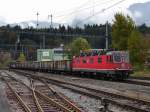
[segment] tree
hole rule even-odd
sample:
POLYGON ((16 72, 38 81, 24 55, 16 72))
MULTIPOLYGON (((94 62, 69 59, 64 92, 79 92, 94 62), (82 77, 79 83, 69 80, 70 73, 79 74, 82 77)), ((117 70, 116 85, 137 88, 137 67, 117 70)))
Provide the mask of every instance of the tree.
POLYGON ((18 60, 18 61, 22 63, 25 62, 26 59, 24 53, 21 52, 19 57, 18 60))
POLYGON ((11 57, 9 52, 1 52, 0 55, 1 59, 0 57, 0 68, 7 67, 5 66, 9 65, 10 61, 11 61, 11 57))
POLYGON ((130 53, 130 57, 131 61, 134 65, 139 64, 141 65, 144 61, 145 59, 144 53, 145 54, 143 50, 145 50, 143 48, 144 46, 142 44, 142 35, 136 30, 132 31, 132 32, 129 39, 128 40, 128 49, 130 53))
POLYGON ((87 40, 81 37, 80 37, 76 39, 67 47, 71 50, 70 51, 71 56, 79 55, 81 50, 85 50, 90 49, 90 46, 87 40))
POLYGON ((149 45, 150 41, 150 38, 149 37, 145 37, 144 39, 143 37, 141 43, 145 43, 143 44, 142 45, 142 54, 144 54, 144 58, 143 56, 145 62, 147 63, 150 62, 150 43, 149 45))
POLYGON ((120 13, 118 13, 115 15, 115 19, 114 22, 112 26, 112 47, 119 50, 127 50, 128 46, 127 48, 128 38, 130 37, 131 33, 135 28, 135 26, 133 21, 128 15, 127 17, 120 13))
POLYGON ((148 28, 145 23, 141 25, 140 25, 138 29, 139 29, 140 32, 144 34, 148 33, 148 28))

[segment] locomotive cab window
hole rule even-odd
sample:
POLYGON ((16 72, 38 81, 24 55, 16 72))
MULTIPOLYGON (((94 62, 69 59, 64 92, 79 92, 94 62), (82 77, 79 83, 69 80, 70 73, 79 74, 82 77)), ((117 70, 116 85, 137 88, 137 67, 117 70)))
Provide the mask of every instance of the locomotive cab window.
POLYGON ((112 55, 110 55, 106 57, 107 62, 111 62, 112 64, 113 60, 112 55))
POLYGON ((114 62, 119 63, 121 62, 121 56, 120 52, 116 52, 115 54, 114 52, 114 56, 113 59, 114 57, 114 62))
POLYGON ((98 63, 101 63, 102 62, 102 58, 100 57, 98 57, 98 63))

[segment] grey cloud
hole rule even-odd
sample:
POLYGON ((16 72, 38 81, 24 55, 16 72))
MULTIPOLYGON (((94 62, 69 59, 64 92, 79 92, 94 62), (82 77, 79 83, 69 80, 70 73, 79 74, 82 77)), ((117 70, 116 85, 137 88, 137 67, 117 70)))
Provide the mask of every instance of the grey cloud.
POLYGON ((150 25, 150 11, 149 13, 150 9, 150 2, 145 2, 147 3, 138 3, 131 5, 128 9, 132 14, 137 24, 141 24, 146 23, 149 27, 150 25))

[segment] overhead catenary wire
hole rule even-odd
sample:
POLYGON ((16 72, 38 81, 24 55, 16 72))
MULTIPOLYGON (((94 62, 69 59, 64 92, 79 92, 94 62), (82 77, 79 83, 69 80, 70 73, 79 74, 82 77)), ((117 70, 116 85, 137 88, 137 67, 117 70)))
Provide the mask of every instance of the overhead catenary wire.
MULTIPOLYGON (((65 12, 63 15, 61 12, 60 16, 58 13, 58 15, 54 13, 53 16, 54 19, 58 21, 64 20, 66 18, 70 17, 70 16, 75 14, 80 13, 83 11, 89 10, 89 9, 93 10, 92 16, 93 16, 97 15, 95 13, 95 9, 96 7, 104 5, 109 4, 112 2, 117 1, 115 0, 107 0, 100 2, 100 0, 96 1, 94 0, 92 3, 92 4, 87 5, 89 6, 88 8, 86 4, 90 1, 92 0, 88 0, 88 1, 77 7, 76 6, 76 10, 74 7, 73 11, 69 12, 68 11, 68 10, 63 12, 65 12)), ((104 11, 105 9, 109 9, 107 8, 103 8, 102 11, 104 11)), ((92 17, 91 16, 91 15, 87 17, 87 19, 92 17)), ((64 23, 62 24, 66 24, 68 23, 64 23)))
POLYGON ((87 7, 86 5, 86 7, 76 8, 77 9, 73 11, 66 14, 62 14, 57 16, 56 14, 55 17, 56 18, 66 18, 66 17, 80 12, 83 11, 90 9, 94 9, 92 8, 95 7, 109 3, 114 0, 109 0, 101 2, 97 3, 95 0, 93 5, 92 3, 91 6, 87 7))
POLYGON ((115 6, 127 0, 121 0, 107 7, 102 9, 94 14, 89 16, 84 19, 79 21, 76 25, 80 24, 87 20, 88 20, 93 17, 104 12, 109 9, 110 9, 115 6))
MULTIPOLYGON (((71 9, 69 9, 70 12, 73 12, 75 8, 76 9, 80 9, 84 7, 85 6, 87 6, 85 5, 91 1, 89 0, 79 6, 75 7, 71 9)), ((55 13, 56 16, 54 17, 59 17, 60 15, 60 17, 65 15, 66 14, 63 14, 67 12, 68 15, 68 11, 69 10, 65 10, 58 13, 55 13)))

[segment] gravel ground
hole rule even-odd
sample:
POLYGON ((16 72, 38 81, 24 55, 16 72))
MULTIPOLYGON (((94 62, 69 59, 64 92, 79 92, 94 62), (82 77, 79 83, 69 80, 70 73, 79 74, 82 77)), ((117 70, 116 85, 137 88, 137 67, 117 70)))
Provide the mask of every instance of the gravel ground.
MULTIPOLYGON (((146 92, 141 94, 150 96, 150 87, 137 85, 129 84, 118 82, 107 81, 99 80, 84 78, 75 77, 69 76, 57 75, 41 73, 35 73, 38 75, 45 75, 53 78, 60 79, 64 79, 66 81, 72 82, 83 85, 90 87, 96 88, 99 89, 104 89, 109 91, 113 91, 118 93, 119 92, 124 92, 130 91, 138 93, 138 97, 140 97, 139 92, 146 92)), ((99 108, 101 105, 101 101, 96 99, 91 98, 84 95, 78 94, 71 91, 67 89, 64 89, 60 87, 56 86, 53 85, 56 90, 64 94, 75 102, 79 105, 83 107, 86 111, 91 112, 100 112, 99 109, 99 108)), ((130 112, 128 111, 123 110, 120 108, 119 110, 119 108, 112 105, 109 105, 109 108, 115 112, 130 112)), ((25 76, 19 76, 15 75, 20 79, 23 79, 26 83, 26 78, 23 77, 25 76)))
POLYGON ((47 74, 49 73, 36 73, 40 75, 45 75, 53 78, 62 79, 66 81, 75 83, 83 85, 94 88, 101 89, 105 89, 119 93, 120 92, 122 93, 137 94, 138 97, 146 96, 147 98, 147 96, 150 97, 150 87, 146 86, 131 84, 123 83, 119 82, 107 81, 95 79, 82 78, 78 77, 67 76, 59 75, 49 74, 51 73, 47 74))
MULTIPOLYGON (((79 105, 81 105, 84 109, 86 112, 101 112, 100 109, 100 108, 102 105, 100 100, 93 98, 91 98, 87 96, 76 93, 73 92, 67 89, 63 89, 62 87, 54 86, 56 85, 51 85, 54 89, 61 93, 65 94, 65 96, 66 96, 79 105)), ((128 111, 124 109, 120 108, 117 107, 113 105, 109 105, 108 109, 114 112, 131 112, 133 111, 128 111)))
MULTIPOLYGON (((72 90, 65 89, 61 87, 59 87, 55 85, 49 85, 51 86, 57 91, 63 94, 69 98, 78 105, 78 106, 83 108, 83 110, 85 110, 87 112, 100 112, 99 108, 102 106, 101 101, 97 99, 88 97, 89 96, 79 94, 71 91, 72 90)), ((119 108, 113 105, 109 105, 109 109, 114 111, 115 112, 130 112, 125 110, 124 110, 121 108, 119 108)), ((15 77, 22 80, 27 83, 28 83, 27 78, 26 78, 23 76, 19 76, 15 74, 14 75, 15 77)), ((73 80, 75 80, 75 81, 80 79, 73 77, 67 77, 63 79, 70 81, 73 80)), ((53 77, 59 77, 59 76, 53 75, 53 77)), ((60 76, 62 78, 65 76, 60 76)))
POLYGON ((53 85, 53 89, 54 88, 59 92, 63 94, 73 100, 73 102, 77 103, 77 104, 82 106, 80 107, 83 107, 85 111, 90 112, 99 112, 99 108, 101 105, 101 101, 99 100, 88 97, 87 96, 76 93, 73 92, 67 89, 64 89, 60 87, 56 86, 53 85))
MULTIPOLYGON (((0 79, 0 112, 11 112, 11 109, 9 108, 10 106, 8 102, 8 100, 5 93, 5 86, 6 86, 0 79)), ((0 70, 0 72, 1 72, 1 71, 0 70)))

